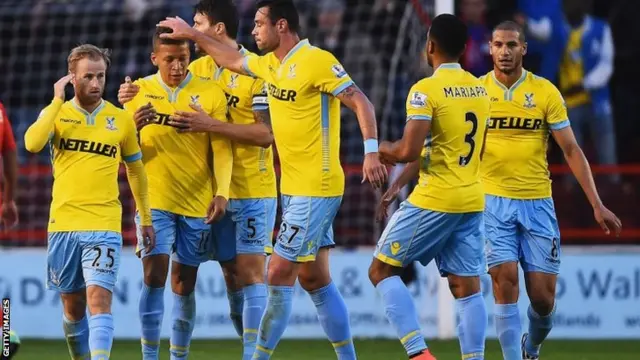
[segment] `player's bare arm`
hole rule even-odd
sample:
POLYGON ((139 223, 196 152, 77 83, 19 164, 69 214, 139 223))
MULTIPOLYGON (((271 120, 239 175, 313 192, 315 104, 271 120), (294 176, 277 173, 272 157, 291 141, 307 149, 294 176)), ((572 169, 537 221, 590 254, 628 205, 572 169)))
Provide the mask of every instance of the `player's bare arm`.
POLYGON ((382 197, 376 211, 376 221, 382 221, 386 217, 388 206, 396 199, 398 192, 413 179, 417 178, 420 170, 420 159, 419 159, 407 164, 399 176, 389 187, 382 197))
POLYGON ((157 26, 170 28, 173 32, 159 35, 161 38, 176 39, 187 39, 193 41, 198 44, 199 48, 205 51, 208 55, 212 57, 219 66, 229 69, 234 72, 247 75, 243 68, 243 57, 236 49, 213 38, 193 28, 180 17, 167 17, 166 19, 159 22, 157 26))
POLYGON ((33 124, 29 128, 25 134, 25 146, 27 150, 33 153, 36 153, 42 150, 46 145, 50 138, 50 136, 53 132, 55 119, 65 99, 65 88, 71 81, 74 77, 74 74, 67 74, 58 80, 54 85, 54 101, 51 106, 48 107, 46 112, 33 124))
MULTIPOLYGON (((377 126, 375 114, 375 108, 365 94, 354 84, 346 88, 336 96, 341 102, 356 114, 365 143, 369 140, 377 140, 377 126)), ((363 166, 363 182, 368 181, 375 187, 378 188, 387 180, 387 169, 380 161, 378 152, 373 151, 365 154, 363 166)))
POLYGON ((559 130, 552 130, 552 134, 555 140, 562 150, 566 160, 573 173, 581 186, 594 210, 594 217, 606 234, 610 234, 612 229, 617 236, 621 233, 622 225, 620 219, 612 212, 604 206, 598 194, 590 167, 588 162, 576 140, 571 127, 566 127, 559 130))
MULTIPOLYGON (((272 145, 274 139, 271 124, 271 120, 269 110, 257 110, 253 112, 255 121, 255 124, 235 124, 221 121, 210 117, 203 112, 200 114, 189 112, 178 112, 169 120, 169 125, 177 127, 179 132, 209 132, 217 134, 235 142, 267 148, 272 145)), ((201 113, 201 109, 195 111, 201 113)))
POLYGON ((391 142, 383 141, 380 146, 380 155, 385 163, 393 164, 398 163, 409 163, 419 159, 426 138, 431 128, 431 121, 421 120, 411 120, 406 123, 402 139, 392 143, 391 142))

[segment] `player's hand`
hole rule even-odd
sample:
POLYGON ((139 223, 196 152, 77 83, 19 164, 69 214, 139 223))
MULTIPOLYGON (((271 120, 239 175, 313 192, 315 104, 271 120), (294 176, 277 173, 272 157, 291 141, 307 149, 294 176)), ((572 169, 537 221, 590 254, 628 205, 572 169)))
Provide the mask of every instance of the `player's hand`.
POLYGON ((213 119, 199 106, 192 104, 189 106, 196 111, 194 112, 176 111, 176 113, 170 117, 168 124, 177 128, 178 128, 178 132, 213 132, 216 126, 223 122, 213 119))
POLYGON ((155 247, 156 243, 156 237, 155 232, 153 226, 149 225, 145 225, 147 226, 141 226, 141 236, 142 234, 144 248, 146 253, 148 253, 155 247))
POLYGON ((17 207, 14 201, 7 201, 2 204, 1 211, 1 215, 4 232, 5 231, 15 226, 18 222, 18 212, 17 207))
POLYGON ((134 115, 134 121, 136 125, 136 128, 138 132, 145 126, 150 124, 155 118, 157 114, 151 103, 147 103, 149 104, 144 105, 137 110, 134 115))
POLYGON ((208 208, 207 213, 207 218, 205 222, 209 224, 216 222, 222 219, 225 214, 227 205, 227 199, 221 196, 215 196, 208 208))
POLYGON ((61 99, 63 102, 65 99, 65 89, 66 87, 74 77, 75 75, 70 73, 64 76, 57 81, 54 85, 54 95, 55 97, 61 99))
POLYGON ((197 30, 193 29, 189 24, 179 17, 168 17, 164 20, 160 21, 157 25, 159 27, 166 27, 172 29, 172 33, 166 33, 160 34, 160 38, 171 39, 190 39, 191 41, 193 35, 197 30))
POLYGON ((621 233, 622 227, 621 220, 612 212, 603 205, 600 205, 594 209, 594 215, 595 219, 599 224, 605 233, 605 234, 609 235, 612 229, 617 237, 621 233))
POLYGON ((379 204, 376 210, 376 221, 381 222, 386 218, 388 210, 388 206, 395 201, 400 190, 400 188, 392 185, 383 195, 379 204))
POLYGON ((391 152, 391 147, 392 143, 388 141, 383 141, 379 143, 379 148, 378 152, 380 157, 380 161, 385 165, 390 165, 392 166, 396 164, 395 160, 386 155, 387 154, 391 152))
POLYGON ((139 85, 133 84, 131 78, 127 75, 124 83, 120 85, 118 92, 118 102, 122 105, 132 100, 138 93, 140 89, 139 85))
POLYGON ((386 182, 387 178, 387 168, 380 162, 379 153, 370 153, 365 155, 363 166, 363 178, 362 183, 368 181, 372 184, 374 188, 380 188, 386 182))

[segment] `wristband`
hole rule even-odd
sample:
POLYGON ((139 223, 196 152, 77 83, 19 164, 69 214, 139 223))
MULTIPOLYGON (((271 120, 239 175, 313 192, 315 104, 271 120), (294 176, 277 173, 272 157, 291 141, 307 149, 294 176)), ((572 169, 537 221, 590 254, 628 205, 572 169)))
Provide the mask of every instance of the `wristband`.
POLYGON ((364 141, 364 153, 366 156, 366 154, 378 152, 378 140, 376 139, 368 139, 364 141))

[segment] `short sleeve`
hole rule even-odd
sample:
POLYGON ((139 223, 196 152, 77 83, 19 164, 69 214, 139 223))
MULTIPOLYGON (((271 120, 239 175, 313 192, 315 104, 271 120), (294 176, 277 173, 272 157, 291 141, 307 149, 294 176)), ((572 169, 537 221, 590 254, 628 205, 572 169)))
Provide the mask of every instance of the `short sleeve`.
POLYGON ((354 83, 339 61, 330 53, 326 51, 321 51, 313 57, 318 59, 311 64, 313 68, 313 84, 322 92, 336 96, 354 83))
POLYGON ((548 95, 546 114, 546 122, 548 123, 551 130, 559 130, 569 126, 570 124, 568 117, 566 105, 562 96, 558 89, 552 84, 548 83, 547 87, 548 95))
POLYGON ((208 114, 213 118, 227 123, 227 110, 228 112, 226 97, 224 92, 219 86, 214 84, 212 92, 214 92, 213 101, 211 108, 211 112, 208 114))
POLYGON ((432 98, 416 84, 411 89, 407 97, 406 104, 406 121, 415 120, 422 120, 431 121, 435 106, 432 98))
POLYGON ((251 88, 252 102, 252 107, 253 111, 259 111, 268 109, 268 100, 266 84, 264 80, 260 79, 255 79, 253 84, 251 88))
POLYGON ((126 125, 125 130, 124 138, 121 144, 121 148, 122 158, 124 162, 133 162, 142 159, 142 153, 138 142, 137 133, 133 118, 130 114, 123 112, 122 117, 126 125))
POLYGON ((266 57, 253 54, 245 56, 243 60, 243 70, 250 76, 254 78, 259 78, 263 79, 267 77, 266 75, 268 71, 268 66, 266 57))

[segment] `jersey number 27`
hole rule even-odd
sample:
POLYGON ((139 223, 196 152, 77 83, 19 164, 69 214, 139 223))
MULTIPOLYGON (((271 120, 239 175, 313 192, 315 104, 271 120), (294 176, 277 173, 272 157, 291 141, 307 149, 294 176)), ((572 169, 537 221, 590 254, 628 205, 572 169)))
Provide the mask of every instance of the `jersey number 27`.
POLYGON ((464 139, 465 143, 469 144, 470 149, 467 155, 459 157, 459 165, 464 166, 468 165, 472 158, 476 147, 475 136, 477 132, 478 124, 478 120, 476 115, 472 112, 466 112, 465 115, 465 123, 470 122, 472 126, 470 132, 465 135, 464 139))

